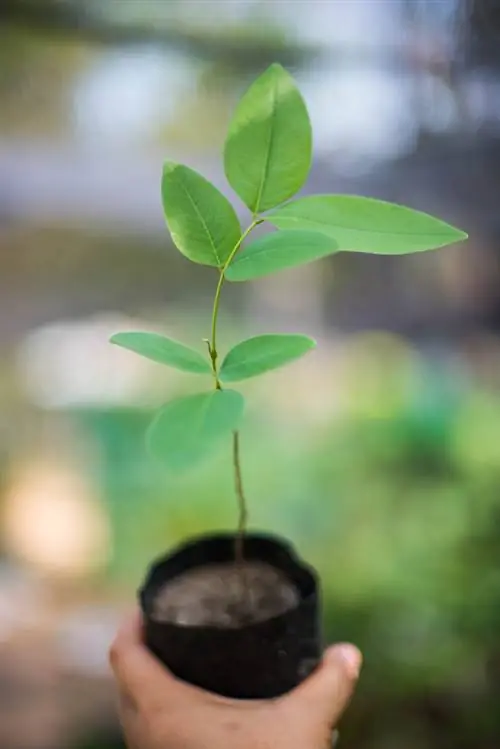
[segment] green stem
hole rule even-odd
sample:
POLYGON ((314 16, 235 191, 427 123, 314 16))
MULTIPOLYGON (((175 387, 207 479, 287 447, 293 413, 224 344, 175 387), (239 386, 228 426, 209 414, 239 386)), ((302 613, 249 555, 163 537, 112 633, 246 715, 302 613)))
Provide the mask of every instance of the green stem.
POLYGON ((217 358, 218 358, 216 337, 217 335, 217 325, 221 294, 225 279, 225 272, 240 248, 242 243, 250 233, 262 220, 255 218, 252 222, 241 236, 228 257, 223 267, 221 268, 220 275, 215 294, 212 314, 211 333, 211 339, 209 348, 215 380, 215 385, 217 389, 221 388, 217 373, 217 358))

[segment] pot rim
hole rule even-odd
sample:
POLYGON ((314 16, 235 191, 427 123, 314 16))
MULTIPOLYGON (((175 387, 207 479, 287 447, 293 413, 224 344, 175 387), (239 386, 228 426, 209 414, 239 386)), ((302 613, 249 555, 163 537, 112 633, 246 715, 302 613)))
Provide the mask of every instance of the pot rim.
POLYGON ((178 625, 171 622, 162 622, 153 615, 153 605, 158 591, 164 584, 166 579, 173 579, 187 570, 210 565, 218 562, 197 562, 187 565, 185 570, 170 577, 167 573, 168 568, 175 564, 179 558, 205 545, 215 547, 216 544, 233 544, 237 534, 226 531, 202 534, 180 543, 169 552, 153 561, 146 575, 145 580, 138 592, 140 604, 144 615, 153 625, 207 633, 211 632, 231 636, 239 635, 246 630, 254 630, 279 624, 310 600, 318 596, 317 574, 313 568, 301 559, 290 541, 272 533, 262 532, 250 532, 245 534, 245 543, 263 544, 270 550, 274 549, 281 557, 281 564, 274 563, 264 555, 252 555, 251 559, 258 559, 282 571, 297 588, 299 597, 297 605, 285 612, 258 622, 234 629, 207 625, 178 625))

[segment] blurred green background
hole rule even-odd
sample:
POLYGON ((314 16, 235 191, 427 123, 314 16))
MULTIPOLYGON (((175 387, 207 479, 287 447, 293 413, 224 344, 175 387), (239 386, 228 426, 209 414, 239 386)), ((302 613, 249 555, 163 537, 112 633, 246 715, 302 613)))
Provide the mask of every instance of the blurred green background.
POLYGON ((195 345, 206 335, 215 278, 211 270, 187 263, 169 243, 158 194, 162 162, 167 157, 196 167, 228 194, 219 157, 231 109, 248 83, 272 61, 280 61, 294 73, 309 105, 315 136, 315 160, 307 192, 359 192, 433 212, 470 232, 469 243, 437 252, 397 258, 342 255, 295 272, 224 290, 223 345, 263 332, 304 332, 319 338, 318 350, 293 366, 245 386, 250 406, 242 437, 243 465, 253 527, 286 534, 322 574, 326 640, 352 640, 364 650, 365 662, 360 688, 342 728, 343 745, 356 749, 495 749, 500 745, 500 284, 498 198, 500 186, 500 14, 497 2, 462 0, 343 0, 176 0, 3 0, 0 21, 0 749, 121 749, 106 651, 121 615, 131 604, 148 562, 177 541, 202 531, 235 527, 230 448, 185 477, 168 477, 146 457, 142 436, 152 411, 173 394, 196 389, 198 382, 108 345, 109 334, 125 328, 156 329, 195 345))

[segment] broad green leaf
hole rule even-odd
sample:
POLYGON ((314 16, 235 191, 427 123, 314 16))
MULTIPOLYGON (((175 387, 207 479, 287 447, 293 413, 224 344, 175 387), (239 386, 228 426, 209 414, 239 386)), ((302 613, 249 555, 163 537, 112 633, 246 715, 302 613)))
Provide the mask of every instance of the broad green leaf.
POLYGON ((202 374, 210 374, 212 370, 210 364, 201 354, 179 342, 159 334, 144 332, 124 332, 112 335, 110 342, 159 363, 167 365, 186 372, 202 374))
POLYGON ((305 182, 311 165, 312 147, 311 126, 305 103, 292 77, 279 64, 273 64, 251 85, 238 104, 230 124, 224 151, 224 161, 226 177, 233 188, 254 214, 278 205, 293 196, 305 182))
POLYGON ((290 334, 275 335, 273 334, 253 337, 240 343, 230 350, 223 362, 220 371, 220 379, 227 382, 233 382, 253 377, 282 366, 302 356, 316 346, 316 342, 306 335, 290 334))
POLYGON ((195 262, 211 266, 222 267, 241 236, 240 224, 232 205, 217 188, 197 172, 185 166, 166 161, 163 169, 162 186, 162 196, 164 211, 173 242, 183 255, 195 262))
POLYGON ((340 251, 349 251, 392 255, 410 253, 434 249, 466 239, 467 234, 438 219, 419 211, 403 206, 371 198, 343 195, 320 195, 301 198, 279 208, 263 218, 282 230, 319 231, 335 239, 340 251))
POLYGON ((246 247, 237 255, 225 273, 227 279, 231 281, 244 281, 267 275, 282 270, 308 263, 331 254, 337 251, 337 243, 323 233, 311 231, 284 231, 269 234, 258 239, 246 247))
POLYGON ((152 454, 171 469, 183 469, 198 461, 215 448, 220 441, 229 436, 238 427, 243 414, 244 398, 240 393, 232 390, 214 390, 210 392, 174 399, 161 410, 153 421, 148 432, 148 443, 152 454))

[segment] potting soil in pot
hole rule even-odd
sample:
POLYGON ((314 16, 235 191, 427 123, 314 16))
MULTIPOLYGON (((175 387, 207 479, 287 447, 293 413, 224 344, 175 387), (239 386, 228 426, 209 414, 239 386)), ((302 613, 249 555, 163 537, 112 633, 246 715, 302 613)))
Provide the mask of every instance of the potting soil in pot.
POLYGON ((214 626, 227 629, 236 628, 272 618, 293 609, 299 603, 299 594, 296 588, 281 571, 265 563, 256 561, 247 561, 243 565, 229 564, 216 564, 193 568, 167 583, 157 596, 154 607, 154 616, 155 620, 186 626, 214 626))

